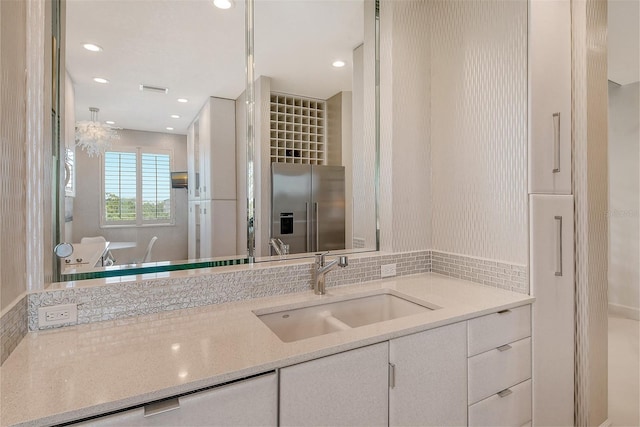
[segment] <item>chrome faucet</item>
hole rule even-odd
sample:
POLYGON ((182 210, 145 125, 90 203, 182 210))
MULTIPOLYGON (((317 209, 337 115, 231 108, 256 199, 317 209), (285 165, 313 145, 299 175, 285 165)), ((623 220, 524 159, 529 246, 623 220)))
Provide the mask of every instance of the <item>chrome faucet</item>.
POLYGON ((280 256, 284 255, 288 255, 289 251, 289 245, 283 243, 281 239, 277 238, 271 238, 269 242, 269 243, 273 248, 276 253, 280 256))
POLYGON ((315 255, 314 284, 314 293, 317 295, 325 295, 325 274, 337 267, 344 267, 348 266, 348 260, 347 256, 340 256, 327 264, 325 262, 325 257, 329 252, 318 254, 315 255))

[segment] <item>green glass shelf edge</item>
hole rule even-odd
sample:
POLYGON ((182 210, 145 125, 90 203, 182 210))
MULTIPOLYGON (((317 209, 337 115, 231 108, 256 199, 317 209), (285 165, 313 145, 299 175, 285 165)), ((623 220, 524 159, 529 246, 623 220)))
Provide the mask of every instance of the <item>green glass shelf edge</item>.
POLYGON ((248 264, 250 259, 246 258, 221 261, 206 261, 191 263, 155 266, 129 268, 125 269, 105 270, 84 273, 62 274, 62 281, 72 281, 115 277, 157 273, 164 272, 215 267, 248 264))

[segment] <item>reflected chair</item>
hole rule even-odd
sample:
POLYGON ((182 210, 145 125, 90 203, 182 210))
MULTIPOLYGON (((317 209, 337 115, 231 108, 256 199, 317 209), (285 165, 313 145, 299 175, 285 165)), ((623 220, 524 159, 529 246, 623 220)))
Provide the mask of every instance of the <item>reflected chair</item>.
MULTIPOLYGON (((80 241, 81 244, 104 243, 106 243, 106 238, 102 236, 97 236, 93 237, 82 237, 80 241)), ((116 261, 111 251, 108 250, 103 257, 102 264, 104 266, 109 266, 114 265, 116 261)))

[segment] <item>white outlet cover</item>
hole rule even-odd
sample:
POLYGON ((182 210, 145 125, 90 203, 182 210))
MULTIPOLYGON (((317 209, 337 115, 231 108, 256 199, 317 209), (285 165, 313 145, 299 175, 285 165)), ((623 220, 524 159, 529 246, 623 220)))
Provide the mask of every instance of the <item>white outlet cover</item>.
POLYGON ((78 316, 77 313, 77 304, 62 304, 58 305, 43 307, 38 308, 38 326, 41 328, 51 326, 66 324, 76 324, 78 316), (68 317, 63 319, 47 320, 47 314, 54 312, 63 312, 65 311, 69 313, 68 317))
POLYGON ((382 278, 387 277, 391 277, 396 275, 396 265, 397 264, 393 263, 392 264, 388 264, 384 265, 381 266, 381 276, 382 278))

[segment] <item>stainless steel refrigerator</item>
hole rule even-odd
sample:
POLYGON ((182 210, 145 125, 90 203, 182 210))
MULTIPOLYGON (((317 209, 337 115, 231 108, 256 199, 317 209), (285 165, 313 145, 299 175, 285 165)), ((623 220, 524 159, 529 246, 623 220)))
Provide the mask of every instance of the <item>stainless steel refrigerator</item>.
MULTIPOLYGON (((345 249, 345 171, 343 166, 330 166, 272 163, 271 172, 272 195, 271 200, 271 237, 282 240, 283 244, 288 244, 290 253, 314 252, 345 249)), ((270 252, 274 254, 273 247, 270 252)))

